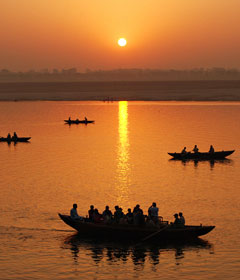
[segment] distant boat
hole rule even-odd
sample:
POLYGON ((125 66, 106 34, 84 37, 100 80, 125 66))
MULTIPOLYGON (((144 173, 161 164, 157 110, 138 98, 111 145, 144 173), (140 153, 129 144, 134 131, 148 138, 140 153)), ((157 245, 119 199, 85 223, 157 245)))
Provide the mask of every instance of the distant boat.
POLYGON ((81 120, 75 119, 77 120, 64 120, 65 123, 70 124, 84 124, 93 123, 96 121, 92 120, 81 120))
POLYGON ((9 142, 7 143, 15 142, 13 143, 20 142, 27 142, 32 138, 30 137, 16 137, 18 138, 14 137, 9 138, 5 137, 0 137, 0 142, 9 142))
POLYGON ((193 153, 189 152, 185 154, 181 153, 168 153, 169 155, 173 157, 173 159, 180 160, 214 160, 223 159, 228 156, 232 154, 235 150, 231 150, 229 151, 217 151, 212 153, 206 152, 201 152, 193 153))
POLYGON ((213 230, 216 226, 187 226, 177 227, 167 223, 169 222, 163 222, 159 227, 155 227, 139 226, 127 224, 114 224, 94 223, 85 221, 75 220, 70 217, 71 216, 59 214, 59 217, 68 225, 78 231, 80 235, 98 238, 102 237, 116 240, 123 239, 129 241, 142 241, 151 239, 157 242, 163 242, 169 240, 177 240, 181 241, 186 240, 193 239, 206 234, 213 230))

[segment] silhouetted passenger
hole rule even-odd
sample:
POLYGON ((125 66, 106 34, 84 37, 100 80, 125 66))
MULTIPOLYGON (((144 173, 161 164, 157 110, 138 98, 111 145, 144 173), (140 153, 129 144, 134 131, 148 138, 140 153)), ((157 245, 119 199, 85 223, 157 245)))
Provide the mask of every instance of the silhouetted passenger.
POLYGON ((93 219, 94 223, 99 223, 103 221, 102 216, 98 211, 98 209, 95 209, 93 215, 93 219))
POLYGON ((181 154, 185 155, 187 153, 186 148, 185 146, 184 148, 181 152, 181 154))
POLYGON ((194 154, 195 153, 198 153, 199 151, 198 147, 197 146, 196 144, 193 149, 194 154))
POLYGON ((185 219, 182 213, 183 212, 179 212, 179 220, 181 225, 185 225, 185 219))
POLYGON ((107 223, 111 222, 112 218, 112 213, 109 209, 109 206, 106 206, 104 211, 103 212, 102 216, 105 223, 107 223))
POLYGON ((88 120, 86 116, 85 118, 85 122, 89 121, 88 120))
POLYGON ((88 210, 89 221, 93 222, 94 206, 92 205, 91 204, 89 211, 88 210))
POLYGON ((154 201, 150 207, 149 206, 148 213, 150 218, 156 223, 158 222, 158 213, 159 209, 160 208, 156 207, 156 203, 154 201))
POLYGON ((175 225, 180 225, 180 218, 179 220, 178 214, 175 214, 173 215, 175 219, 173 223, 175 225))
POLYGON ((9 133, 8 132, 7 139, 8 140, 10 141, 11 139, 11 134, 9 133))
POLYGON ((115 222, 118 223, 119 223, 120 219, 123 218, 124 215, 122 211, 122 208, 119 208, 119 206, 115 206, 114 219, 115 222))
POLYGON ((71 117, 69 117, 68 121, 71 121, 71 117))
POLYGON ((70 212, 70 215, 72 219, 77 220, 75 219, 83 220, 83 217, 79 216, 77 212, 77 204, 73 204, 73 207, 70 212))
POLYGON ((209 151, 209 153, 213 154, 215 151, 212 145, 211 144, 209 151))
POLYGON ((145 221, 143 213, 143 210, 141 209, 139 204, 137 204, 134 209, 133 212, 133 221, 135 225, 142 225, 146 222, 145 221))
POLYGON ((126 215, 127 223, 129 224, 133 224, 133 213, 132 213, 130 208, 129 207, 127 214, 126 215))

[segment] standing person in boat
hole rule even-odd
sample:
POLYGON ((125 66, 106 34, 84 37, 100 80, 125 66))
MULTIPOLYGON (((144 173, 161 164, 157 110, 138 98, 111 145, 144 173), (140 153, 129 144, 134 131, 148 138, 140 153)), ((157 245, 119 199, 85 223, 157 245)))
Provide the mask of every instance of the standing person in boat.
POLYGON ((179 220, 181 225, 185 225, 185 219, 182 212, 179 212, 179 220))
POLYGON ((13 140, 17 140, 18 138, 17 134, 16 133, 15 131, 12 138, 13 140))
POLYGON ((182 156, 183 155, 187 154, 186 148, 185 146, 181 152, 182 156))
POLYGON ((92 205, 91 204, 89 211, 88 210, 89 221, 92 222, 93 222, 94 206, 92 205))
POLYGON ((11 139, 11 135, 12 134, 8 133, 7 138, 8 141, 12 140, 11 139))
POLYGON ((133 212, 133 221, 135 225, 142 225, 146 222, 145 221, 143 213, 143 210, 141 209, 139 204, 137 204, 134 209, 133 212))
POLYGON ((199 151, 198 147, 197 146, 196 144, 193 149, 194 154, 195 153, 198 153, 199 151))
POLYGON ((68 121, 71 122, 71 117, 69 117, 68 121))
POLYGON ((110 223, 112 220, 112 213, 110 209, 109 211, 109 206, 106 206, 104 211, 103 212, 102 216, 104 221, 104 223, 110 223))
POLYGON ((88 120, 86 116, 85 117, 85 122, 89 121, 88 120))
POLYGON ((209 151, 210 154, 213 154, 215 151, 212 145, 211 144, 209 151))
POLYGON ((158 214, 159 208, 157 207, 155 202, 154 201, 150 207, 149 206, 148 212, 150 219, 154 221, 154 223, 157 223, 158 221, 158 214))
POLYGON ((70 215, 72 219, 76 220, 80 219, 78 220, 83 220, 83 217, 79 216, 77 210, 77 204, 73 204, 73 207, 70 211, 70 215))

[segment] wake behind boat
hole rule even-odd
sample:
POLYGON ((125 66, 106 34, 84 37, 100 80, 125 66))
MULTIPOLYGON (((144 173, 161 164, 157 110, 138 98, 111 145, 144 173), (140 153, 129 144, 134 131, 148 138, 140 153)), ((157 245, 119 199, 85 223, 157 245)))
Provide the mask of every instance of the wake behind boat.
POLYGON ((170 240, 182 241, 185 240, 194 239, 198 237, 206 234, 213 230, 216 226, 184 226, 178 227, 168 223, 167 221, 162 222, 158 225, 153 227, 149 227, 145 225, 142 226, 129 224, 112 224, 96 223, 90 222, 86 220, 79 220, 71 218, 71 216, 59 214, 59 216, 64 223, 78 231, 80 235, 97 238, 105 238, 119 240, 119 239, 124 240, 137 242, 138 241, 145 241, 150 239, 160 243, 170 240))
POLYGON ((190 152, 184 153, 168 153, 169 155, 173 157, 173 159, 180 160, 217 160, 224 159, 228 156, 232 154, 235 150, 228 150, 230 151, 225 151, 207 152, 200 152, 194 153, 190 152))

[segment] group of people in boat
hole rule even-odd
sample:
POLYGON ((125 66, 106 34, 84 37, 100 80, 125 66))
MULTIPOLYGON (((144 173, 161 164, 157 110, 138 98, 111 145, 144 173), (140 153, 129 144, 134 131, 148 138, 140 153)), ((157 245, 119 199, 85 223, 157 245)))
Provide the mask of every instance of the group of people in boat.
MULTIPOLYGON (((195 145, 192 151, 195 153, 199 153, 199 147, 198 149, 197 145, 195 145)), ((215 151, 212 145, 210 145, 209 152, 210 154, 211 152, 211 154, 215 152, 215 151)), ((186 147, 185 146, 181 152, 182 155, 183 153, 183 155, 188 153, 190 153, 186 151, 186 147)))
MULTIPOLYGON (((88 121, 87 117, 84 117, 84 121, 87 122, 88 121)), ((68 119, 69 122, 73 121, 71 118, 70 116, 68 119)), ((78 121, 76 122, 80 121, 78 118, 75 120, 74 121, 78 121)))
MULTIPOLYGON (((86 218, 78 215, 77 210, 77 204, 73 204, 73 207, 70 212, 71 219, 95 223, 112 224, 126 224, 142 226, 143 225, 155 226, 162 222, 162 217, 158 215, 159 209, 154 201, 148 209, 148 215, 144 215, 143 211, 138 203, 133 209, 128 208, 127 213, 123 212, 122 208, 117 205, 114 207, 115 209, 113 213, 107 205, 102 213, 99 213, 98 209, 91 205, 88 211, 88 215, 86 218)), ((174 215, 175 221, 171 224, 178 225, 185 225, 185 220, 181 212, 174 215)))
POLYGON ((13 134, 13 135, 12 137, 10 133, 9 132, 7 136, 7 140, 12 141, 14 141, 18 139, 18 137, 16 133, 15 131, 13 134))

